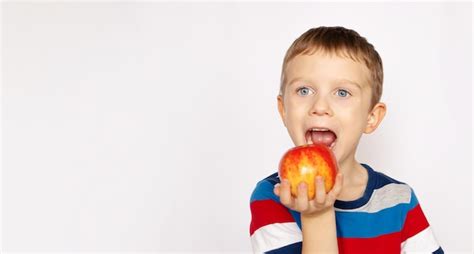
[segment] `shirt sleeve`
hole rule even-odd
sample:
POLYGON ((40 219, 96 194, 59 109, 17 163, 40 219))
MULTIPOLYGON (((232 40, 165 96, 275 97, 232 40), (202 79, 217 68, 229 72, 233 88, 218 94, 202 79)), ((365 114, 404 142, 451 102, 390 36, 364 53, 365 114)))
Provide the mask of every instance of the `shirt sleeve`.
POLYGON ((251 245, 254 253, 270 253, 274 254, 291 253, 301 253, 301 248, 302 234, 300 229, 289 210, 279 202, 279 198, 273 194, 273 183, 264 180, 258 184, 253 193, 250 202, 251 217, 250 230, 251 245))
POLYGON ((438 243, 433 232, 431 227, 426 218, 415 194, 412 188, 411 193, 411 199, 409 205, 409 209, 406 215, 401 233, 402 243, 401 245, 402 253, 430 253, 443 254, 444 252, 438 243))

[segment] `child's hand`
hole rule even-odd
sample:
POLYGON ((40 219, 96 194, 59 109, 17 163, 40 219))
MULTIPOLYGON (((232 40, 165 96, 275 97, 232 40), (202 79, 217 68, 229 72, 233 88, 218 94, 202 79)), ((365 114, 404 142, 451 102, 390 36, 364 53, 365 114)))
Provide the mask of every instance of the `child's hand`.
POLYGON ((326 194, 324 186, 324 179, 318 175, 315 182, 316 188, 316 194, 314 199, 308 201, 307 185, 303 182, 298 185, 298 193, 296 198, 292 197, 290 189, 290 182, 284 178, 280 184, 275 185, 274 191, 275 195, 279 196, 282 204, 291 209, 299 212, 303 215, 316 215, 323 211, 333 207, 335 201, 342 189, 343 177, 342 173, 338 173, 336 177, 335 184, 332 190, 326 194))

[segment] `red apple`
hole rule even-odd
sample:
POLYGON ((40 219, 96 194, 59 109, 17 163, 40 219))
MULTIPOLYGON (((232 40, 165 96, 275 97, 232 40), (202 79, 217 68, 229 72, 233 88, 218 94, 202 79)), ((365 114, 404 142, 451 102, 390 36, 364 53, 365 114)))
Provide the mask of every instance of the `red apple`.
POLYGON ((322 176, 325 181, 325 192, 327 193, 333 188, 337 172, 337 162, 333 153, 328 147, 322 144, 309 144, 311 145, 306 145, 295 147, 287 151, 282 158, 279 165, 279 175, 280 179, 288 179, 291 187, 291 193, 295 198, 297 195, 297 187, 300 182, 305 182, 308 187, 308 195, 309 201, 315 197, 315 176, 322 176))

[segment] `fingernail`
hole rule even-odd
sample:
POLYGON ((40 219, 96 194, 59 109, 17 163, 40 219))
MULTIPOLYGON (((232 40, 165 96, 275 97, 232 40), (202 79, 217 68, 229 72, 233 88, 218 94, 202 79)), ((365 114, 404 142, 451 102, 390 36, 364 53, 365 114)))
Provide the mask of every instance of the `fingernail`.
POLYGON ((299 189, 301 190, 305 190, 306 186, 306 183, 305 182, 301 182, 298 186, 299 189))

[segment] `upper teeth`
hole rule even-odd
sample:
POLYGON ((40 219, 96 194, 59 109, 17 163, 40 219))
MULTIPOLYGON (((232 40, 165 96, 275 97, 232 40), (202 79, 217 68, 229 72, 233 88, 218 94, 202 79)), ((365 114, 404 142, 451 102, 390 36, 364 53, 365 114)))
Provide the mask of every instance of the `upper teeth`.
POLYGON ((322 128, 312 128, 311 131, 327 131, 330 129, 322 128))

